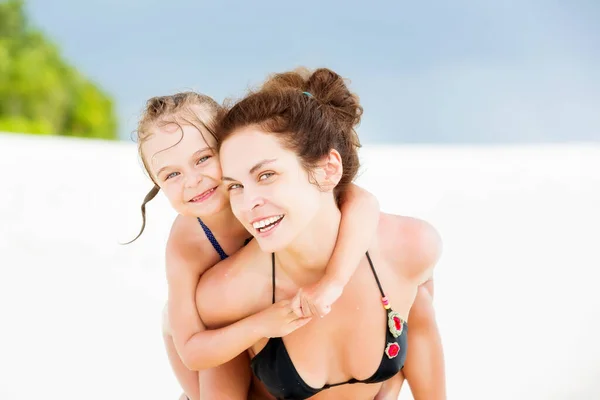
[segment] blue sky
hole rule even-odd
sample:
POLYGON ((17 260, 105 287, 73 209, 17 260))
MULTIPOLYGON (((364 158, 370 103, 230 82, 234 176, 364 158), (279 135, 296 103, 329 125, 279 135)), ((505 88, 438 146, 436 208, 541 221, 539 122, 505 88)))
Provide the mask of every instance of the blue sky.
POLYGON ((219 99, 241 96, 250 85, 257 85, 269 74, 302 65, 310 67, 328 66, 351 80, 351 88, 360 95, 365 112, 359 132, 364 143, 412 143, 416 142, 475 143, 542 142, 600 140, 600 9, 600 4, 594 0, 554 1, 529 0, 496 2, 471 0, 415 2, 304 1, 300 2, 267 1, 133 0, 29 0, 27 6, 33 23, 50 35, 61 48, 66 58, 115 97, 123 137, 128 139, 147 98, 186 89, 198 90, 219 99))

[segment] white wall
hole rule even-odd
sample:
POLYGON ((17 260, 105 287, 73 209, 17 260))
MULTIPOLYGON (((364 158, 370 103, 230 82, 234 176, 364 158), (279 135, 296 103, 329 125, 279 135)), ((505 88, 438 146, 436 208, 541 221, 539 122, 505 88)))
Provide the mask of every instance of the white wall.
MULTIPOLYGON (((383 210, 424 218, 433 223, 443 235, 445 251, 436 274, 436 306, 446 354, 449 399, 600 399, 600 345, 599 334, 600 296, 594 294, 600 263, 598 251, 600 216, 600 146, 581 144, 513 147, 421 146, 370 147, 362 150, 363 172, 358 182, 379 196, 383 210)), ((176 399, 180 391, 167 363, 160 335, 160 313, 166 294, 162 251, 173 214, 163 197, 148 206, 148 229, 139 241, 126 247, 117 243, 134 237, 140 224, 139 206, 150 184, 142 172, 134 144, 9 135, 0 135, 0 315, 3 321, 0 339, 0 399, 60 398, 65 399, 176 399)), ((400 399, 410 399, 407 390, 400 399)))

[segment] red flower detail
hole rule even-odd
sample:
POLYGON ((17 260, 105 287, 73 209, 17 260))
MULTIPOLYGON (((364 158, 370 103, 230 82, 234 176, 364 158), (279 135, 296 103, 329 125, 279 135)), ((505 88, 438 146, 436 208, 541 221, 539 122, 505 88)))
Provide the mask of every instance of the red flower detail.
POLYGON ((388 315, 388 324, 390 332, 395 338, 399 337, 402 334, 404 321, 398 313, 394 311, 390 311, 388 315))
POLYGON ((397 316, 394 316, 393 319, 395 324, 396 330, 400 331, 402 328, 402 323, 401 319, 397 316))
POLYGON ((396 357, 399 354, 400 350, 400 346, 396 343, 388 343, 388 344, 385 351, 386 355, 391 359, 396 357))

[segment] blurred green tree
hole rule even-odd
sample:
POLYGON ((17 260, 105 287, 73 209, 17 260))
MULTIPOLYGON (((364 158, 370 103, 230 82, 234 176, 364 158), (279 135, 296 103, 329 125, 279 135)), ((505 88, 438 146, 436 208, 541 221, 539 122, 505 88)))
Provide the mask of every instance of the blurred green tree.
POLYGON ((0 1, 0 131, 110 139, 117 139, 117 123, 112 99, 99 88, 62 59, 59 50, 52 42, 28 23, 23 0, 0 1))

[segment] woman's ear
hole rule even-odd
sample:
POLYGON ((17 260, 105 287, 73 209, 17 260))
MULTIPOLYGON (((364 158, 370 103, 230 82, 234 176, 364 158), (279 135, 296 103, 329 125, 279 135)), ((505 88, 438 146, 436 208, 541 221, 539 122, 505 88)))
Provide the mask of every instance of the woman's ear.
POLYGON ((331 149, 327 156, 324 157, 319 164, 315 176, 317 183, 324 191, 333 191, 343 176, 343 168, 341 156, 337 150, 331 149))

